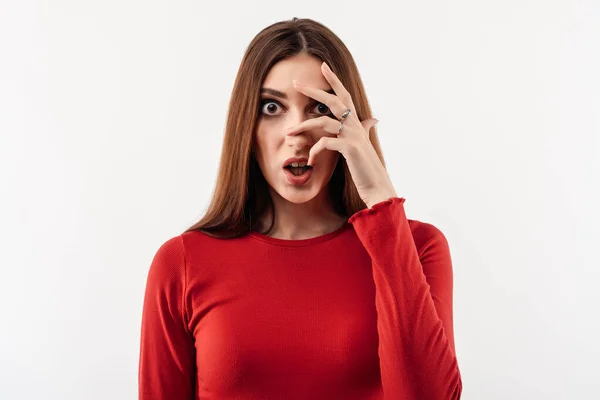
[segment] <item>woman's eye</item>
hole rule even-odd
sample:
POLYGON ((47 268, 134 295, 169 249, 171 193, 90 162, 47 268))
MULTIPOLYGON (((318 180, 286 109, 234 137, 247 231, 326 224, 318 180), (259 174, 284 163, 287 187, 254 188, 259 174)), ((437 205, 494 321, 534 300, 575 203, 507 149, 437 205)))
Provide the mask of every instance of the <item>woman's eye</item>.
POLYGON ((277 111, 277 107, 281 107, 280 106, 276 101, 270 100, 264 100, 261 104, 261 113, 268 115, 273 115, 277 111))
MULTIPOLYGON (((266 99, 261 102, 260 106, 261 110, 260 109, 261 114, 268 116, 274 116, 278 114, 278 108, 283 108, 280 103, 274 100, 266 99)), ((318 102, 313 108, 313 110, 316 114, 323 115, 328 115, 333 116, 329 108, 326 104, 318 102)))
POLYGON ((315 107, 316 110, 317 108, 317 113, 321 115, 333 115, 327 105, 323 103, 317 103, 315 107))

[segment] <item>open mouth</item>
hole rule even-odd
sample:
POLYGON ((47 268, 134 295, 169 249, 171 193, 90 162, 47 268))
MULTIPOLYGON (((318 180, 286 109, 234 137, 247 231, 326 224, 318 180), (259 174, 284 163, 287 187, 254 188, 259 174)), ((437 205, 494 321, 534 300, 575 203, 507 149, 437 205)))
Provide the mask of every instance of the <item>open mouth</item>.
POLYGON ((310 166, 298 167, 287 166, 284 168, 291 172, 294 176, 300 176, 304 174, 310 170, 312 170, 313 167, 310 166))
POLYGON ((313 171, 313 167, 306 166, 302 167, 294 167, 289 165, 284 168, 285 174, 289 183, 293 185, 303 185, 307 183, 310 179, 313 171))

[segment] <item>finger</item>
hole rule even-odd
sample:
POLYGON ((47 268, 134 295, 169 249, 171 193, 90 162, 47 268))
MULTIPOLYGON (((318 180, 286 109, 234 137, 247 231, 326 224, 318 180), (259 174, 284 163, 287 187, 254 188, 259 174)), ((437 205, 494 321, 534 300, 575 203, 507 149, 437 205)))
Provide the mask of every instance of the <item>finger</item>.
POLYGON ((284 133, 287 136, 292 136, 304 131, 317 129, 321 129, 329 133, 338 134, 338 131, 340 123, 339 121, 327 116, 320 116, 322 117, 308 119, 292 127, 285 130, 284 133))
POLYGON ((318 140, 316 144, 311 147, 307 161, 307 165, 314 166, 314 161, 321 152, 328 150, 337 151, 344 154, 345 142, 343 138, 324 136, 318 140))
POLYGON ((326 91, 320 89, 305 85, 295 80, 293 80, 294 87, 300 92, 318 101, 327 105, 334 115, 339 119, 343 113, 346 109, 346 107, 339 97, 334 94, 327 93, 326 91))
POLYGON ((344 86, 341 81, 337 76, 331 69, 327 63, 323 62, 321 66, 322 71, 324 76, 331 86, 335 93, 342 102, 344 104, 351 109, 352 113, 358 118, 351 96, 347 89, 344 86))

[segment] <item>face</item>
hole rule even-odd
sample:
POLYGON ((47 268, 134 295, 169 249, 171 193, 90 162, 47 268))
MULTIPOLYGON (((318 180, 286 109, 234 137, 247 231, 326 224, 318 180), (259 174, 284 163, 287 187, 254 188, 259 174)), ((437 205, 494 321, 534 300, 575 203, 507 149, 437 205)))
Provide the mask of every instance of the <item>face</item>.
POLYGON ((307 85, 334 93, 321 71, 321 60, 309 55, 299 55, 279 61, 271 68, 262 85, 258 122, 254 144, 256 158, 260 168, 270 188, 272 196, 277 196, 294 203, 305 203, 317 197, 322 198, 340 155, 338 151, 324 150, 315 158, 315 164, 310 173, 310 178, 303 185, 289 182, 284 163, 290 157, 308 157, 310 148, 323 136, 337 136, 320 129, 303 131, 291 136, 283 134, 286 128, 292 127, 309 118, 316 118, 326 115, 335 118, 327 106, 301 93, 294 88, 292 81, 294 79, 307 85))

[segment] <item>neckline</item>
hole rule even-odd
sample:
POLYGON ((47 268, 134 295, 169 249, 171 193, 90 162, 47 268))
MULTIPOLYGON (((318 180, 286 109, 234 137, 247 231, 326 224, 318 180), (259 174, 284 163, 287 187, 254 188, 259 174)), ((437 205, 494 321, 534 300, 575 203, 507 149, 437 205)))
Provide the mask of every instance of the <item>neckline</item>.
POLYGON ((347 221, 342 226, 331 232, 311 238, 299 239, 285 239, 272 237, 261 233, 257 231, 252 231, 248 233, 249 236, 258 240, 271 244, 281 246, 295 247, 306 246, 326 242, 336 237, 353 225, 347 221))

